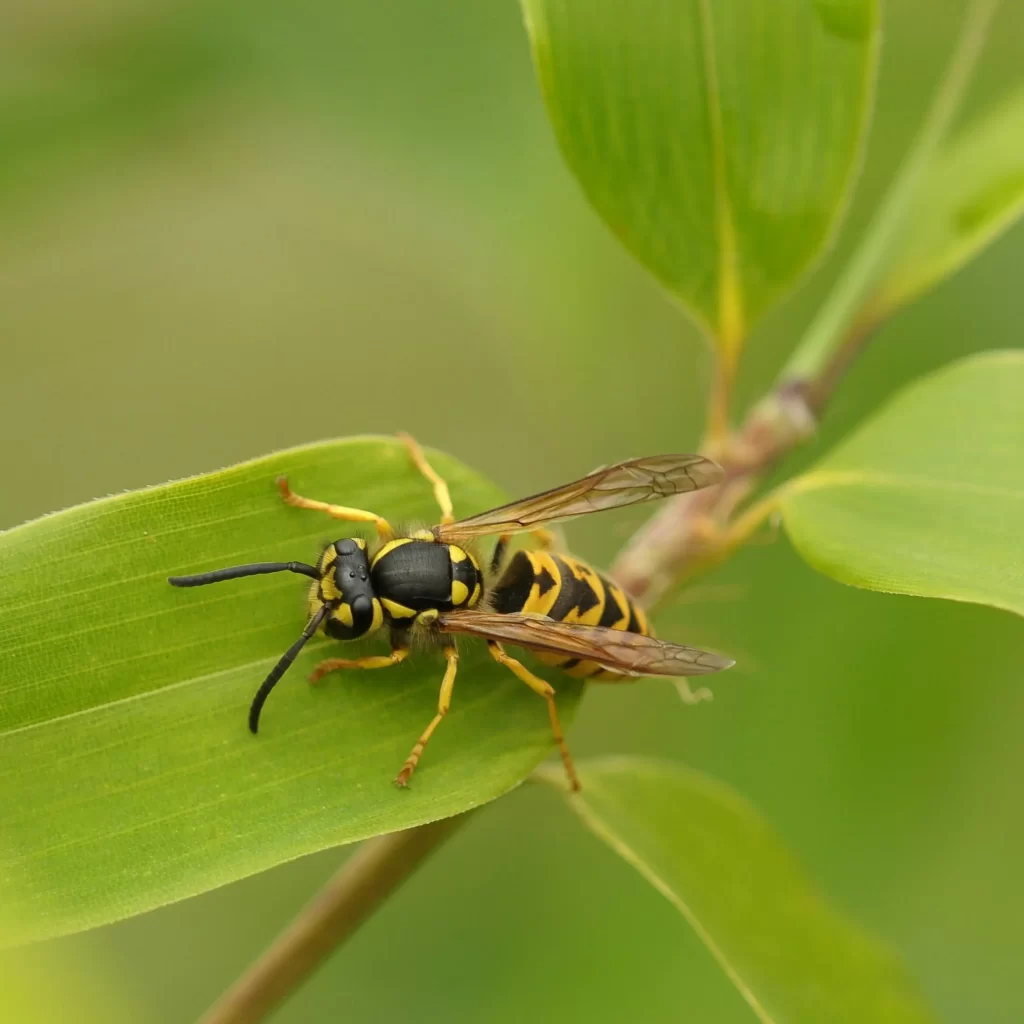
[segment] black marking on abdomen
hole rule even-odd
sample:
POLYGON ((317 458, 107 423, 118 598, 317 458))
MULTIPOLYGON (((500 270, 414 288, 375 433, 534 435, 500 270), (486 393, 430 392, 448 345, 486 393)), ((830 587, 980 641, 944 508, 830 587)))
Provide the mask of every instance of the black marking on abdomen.
POLYGON ((629 602, 630 618, 625 631, 636 633, 643 633, 637 615, 636 609, 632 602, 629 602))
POLYGON ((600 579, 604 586, 606 598, 605 605, 598 625, 607 628, 614 628, 625 631, 627 627, 632 614, 632 606, 628 599, 619 588, 604 576, 599 574, 600 579), (616 600, 616 596, 620 598, 622 603, 616 600), (626 611, 621 610, 624 604, 626 611))
MULTIPOLYGON (((493 589, 491 603, 495 612, 505 614, 520 612, 527 601, 536 578, 532 564, 524 551, 517 551, 509 562, 505 571, 493 589)), ((540 575, 549 580, 544 592, 554 586, 554 581, 546 571, 540 575)))
POLYGON ((579 579, 565 561, 556 555, 553 557, 561 576, 561 589, 557 599, 548 613, 549 618, 561 621, 574 609, 580 617, 601 603, 601 595, 595 592, 588 579, 579 579))
POLYGON ((545 565, 540 573, 535 576, 539 597, 547 594, 555 585, 556 581, 545 565))

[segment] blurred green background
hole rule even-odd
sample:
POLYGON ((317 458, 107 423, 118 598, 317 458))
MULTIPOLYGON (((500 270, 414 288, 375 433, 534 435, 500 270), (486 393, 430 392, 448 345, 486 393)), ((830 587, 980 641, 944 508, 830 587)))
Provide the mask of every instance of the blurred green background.
MULTIPOLYGON (((516 5, 454 0, 381 4, 52 0, 0 12, 0 436, 6 439, 0 527, 106 493, 218 467, 277 448, 329 436, 404 429, 486 471, 513 495, 549 485, 615 459, 696 444, 711 361, 702 341, 592 216, 559 159, 541 106, 516 5)), ((665 636, 728 650, 740 665, 717 684, 714 704, 685 708, 667 684, 591 691, 570 737, 576 755, 629 751, 678 758, 729 782, 759 805, 836 903, 899 950, 946 1021, 1007 1022, 1024 1019, 1021 986, 1024 838, 1019 786, 1024 768, 1024 625, 996 610, 856 592, 814 575, 781 539, 753 547, 659 617, 665 636)), ((552 795, 527 786, 478 816, 274 1018, 279 1021, 751 1021, 751 1014, 673 909, 572 821, 552 795)), ((212 1001, 349 853, 327 852, 136 919, 2 957, 0 975, 42 979, 50 1006, 38 1020, 190 1021, 212 1001)), ((1021 345, 1023 232, 1018 228, 963 273, 885 328, 838 394, 809 460, 907 380, 969 351, 1021 345)), ((962 4, 903 0, 888 11, 875 128, 849 225, 832 255, 753 340, 740 379, 744 403, 763 391, 824 291, 909 141, 958 29, 962 4)), ((1024 7, 1004 4, 966 111, 981 111, 1020 76, 1024 7)), ((580 554, 605 565, 640 519, 625 513, 573 526, 569 540, 580 554)))

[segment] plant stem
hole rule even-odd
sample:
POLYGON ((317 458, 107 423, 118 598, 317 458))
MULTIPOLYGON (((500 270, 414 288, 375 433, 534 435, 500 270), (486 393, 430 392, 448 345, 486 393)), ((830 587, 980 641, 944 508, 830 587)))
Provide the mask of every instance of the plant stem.
POLYGON ((706 434, 703 446, 709 453, 721 453, 726 449, 732 428, 731 417, 731 406, 737 366, 737 351, 733 348, 722 348, 716 352, 714 376, 708 410, 706 434))
POLYGON ((365 919, 443 842, 468 818, 468 813, 367 840, 261 956, 207 1012, 198 1024, 255 1024, 263 1019, 307 978, 330 953, 354 933, 365 919))

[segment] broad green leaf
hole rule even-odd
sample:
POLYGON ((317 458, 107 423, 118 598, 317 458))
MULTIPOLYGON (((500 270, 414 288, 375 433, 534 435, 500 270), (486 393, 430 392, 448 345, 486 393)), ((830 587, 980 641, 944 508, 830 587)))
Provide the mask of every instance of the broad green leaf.
POLYGON ((782 488, 779 501, 788 535, 805 559, 818 570, 845 583, 882 591, 952 599, 995 606, 1024 614, 1024 561, 1020 530, 1024 519, 1024 351, 984 353, 955 363, 904 389, 867 423, 807 473, 782 488))
MULTIPOLYGON (((439 728, 408 791, 398 791, 390 781, 435 710, 444 661, 433 651, 381 671, 337 673, 312 690, 303 677, 325 655, 387 649, 383 638, 345 647, 322 639, 312 642, 266 703, 259 737, 248 734, 246 710, 258 684, 304 626, 306 581, 290 573, 239 580, 195 590, 172 589, 166 576, 257 560, 314 560, 323 541, 367 531, 282 504, 273 481, 285 472, 298 492, 379 512, 399 523, 438 519, 430 486, 411 466, 404 448, 395 441, 363 438, 297 448, 211 474, 86 504, 0 534, 0 913, 6 938, 29 939, 64 933, 120 918, 197 893, 316 850, 452 815, 496 797, 516 784, 552 747, 545 704, 471 641, 465 644, 450 715, 439 728)), ((457 512, 469 514, 504 500, 496 489, 446 456, 431 455, 434 465, 449 479, 457 512)), ((570 718, 579 692, 578 683, 555 679, 563 715, 570 718)))
POLYGON ((563 154, 591 203, 622 243, 732 353, 754 322, 794 282, 823 249, 842 212, 868 119, 880 20, 875 0, 584 0, 522 0, 542 91, 563 154))
POLYGON ((1005 231, 1024 213, 1024 90, 1019 90, 949 143, 932 165, 916 199, 904 237, 880 286, 877 302, 885 311, 901 306, 952 274, 1005 231))
POLYGON ((561 790, 583 823, 657 889, 684 916, 762 1024, 922 1024, 934 1020, 907 974, 895 957, 828 906, 762 818, 730 788, 673 763, 635 758, 613 758, 579 765, 583 791, 573 795, 547 766, 539 775, 561 790))

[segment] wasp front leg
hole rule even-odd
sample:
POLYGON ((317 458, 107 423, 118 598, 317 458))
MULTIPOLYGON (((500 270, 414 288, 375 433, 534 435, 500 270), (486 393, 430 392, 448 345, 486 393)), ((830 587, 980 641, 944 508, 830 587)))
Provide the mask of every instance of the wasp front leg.
POLYGON ((286 477, 282 476, 276 480, 282 499, 288 504, 294 507, 325 512, 333 518, 344 521, 373 523, 379 536, 386 541, 394 536, 394 531, 386 519, 374 513, 368 511, 329 503, 307 498, 293 492, 290 488, 286 477))
POLYGON ((309 676, 310 684, 316 684, 326 675, 332 672, 347 669, 376 669, 388 667, 399 664, 407 658, 410 652, 408 647, 402 646, 396 646, 388 656, 367 656, 354 659, 335 658, 327 659, 316 665, 309 676))

